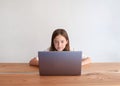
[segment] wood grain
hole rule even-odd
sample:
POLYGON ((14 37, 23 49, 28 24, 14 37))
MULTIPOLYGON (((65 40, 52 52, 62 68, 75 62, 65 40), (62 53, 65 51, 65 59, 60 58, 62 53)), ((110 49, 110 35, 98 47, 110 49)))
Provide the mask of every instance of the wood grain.
POLYGON ((82 75, 80 76, 39 76, 38 68, 36 67, 30 66, 26 63, 1 63, 0 66, 0 86, 55 86, 53 85, 58 86, 120 86, 120 63, 93 63, 82 67, 82 75))

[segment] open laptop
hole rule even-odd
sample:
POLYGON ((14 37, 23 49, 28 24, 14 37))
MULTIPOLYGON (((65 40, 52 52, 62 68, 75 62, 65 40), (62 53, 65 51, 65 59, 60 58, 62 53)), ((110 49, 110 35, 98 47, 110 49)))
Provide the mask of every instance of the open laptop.
POLYGON ((44 75, 48 76, 46 75, 52 75, 50 76, 55 75, 81 75, 81 66, 82 56, 82 52, 80 51, 40 51, 38 52, 39 62, 39 73, 40 75, 44 75))

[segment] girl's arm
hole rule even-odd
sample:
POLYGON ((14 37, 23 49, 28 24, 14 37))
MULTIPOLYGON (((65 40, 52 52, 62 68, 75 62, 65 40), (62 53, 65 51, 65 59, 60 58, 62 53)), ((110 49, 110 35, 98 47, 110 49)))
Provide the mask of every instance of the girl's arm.
POLYGON ((82 66, 85 65, 92 63, 91 62, 91 61, 90 57, 86 57, 82 59, 82 66))
MULTIPOLYGON (((34 58, 30 60, 29 65, 32 66, 39 66, 39 62, 38 57, 34 57, 34 58)), ((88 64, 92 63, 91 62, 91 59, 88 57, 84 58, 82 60, 82 66, 88 64)))
POLYGON ((39 62, 38 57, 36 57, 32 58, 29 62, 29 65, 32 66, 39 66, 39 62))

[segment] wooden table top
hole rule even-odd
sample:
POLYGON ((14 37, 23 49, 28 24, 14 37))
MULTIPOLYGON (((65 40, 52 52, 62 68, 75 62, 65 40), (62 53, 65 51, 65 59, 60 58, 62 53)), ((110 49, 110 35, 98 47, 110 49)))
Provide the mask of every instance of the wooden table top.
POLYGON ((39 76, 39 71, 38 67, 29 66, 27 63, 0 63, 0 86, 55 86, 53 85, 60 86, 120 86, 120 63, 94 63, 87 65, 86 65, 82 67, 82 75, 80 76, 39 76))

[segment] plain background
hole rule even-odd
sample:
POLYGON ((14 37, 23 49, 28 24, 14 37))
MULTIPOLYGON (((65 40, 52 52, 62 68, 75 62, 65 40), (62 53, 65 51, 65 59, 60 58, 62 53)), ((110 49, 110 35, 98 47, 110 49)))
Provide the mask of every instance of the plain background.
POLYGON ((69 36, 72 49, 76 50, 82 50, 85 56, 87 56, 91 57, 92 61, 95 62, 120 62, 120 45, 119 47, 120 41, 120 0, 0 0, 0 62, 29 62, 29 60, 33 57, 37 56, 38 51, 42 51, 47 49, 50 45, 51 37, 53 31, 58 28, 63 28, 67 31, 69 36))

